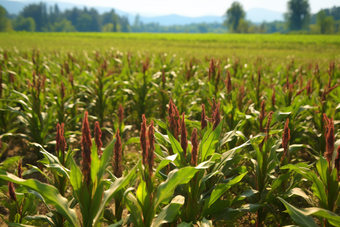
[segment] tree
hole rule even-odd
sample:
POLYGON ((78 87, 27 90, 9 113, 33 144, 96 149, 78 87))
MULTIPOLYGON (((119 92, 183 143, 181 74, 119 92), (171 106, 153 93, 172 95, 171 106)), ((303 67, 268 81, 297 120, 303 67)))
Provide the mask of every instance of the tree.
POLYGON ((285 18, 288 24, 288 26, 289 30, 293 31, 294 30, 300 30, 308 28, 308 27, 310 20, 310 7, 308 1, 309 0, 291 0, 287 3, 288 11, 285 15, 285 18))
POLYGON ((320 28, 320 32, 323 34, 330 34, 334 33, 334 28, 333 30, 334 24, 334 20, 332 16, 327 16, 326 12, 324 10, 320 10, 317 14, 317 24, 318 24, 320 28))
POLYGON ((36 27, 36 31, 44 31, 48 30, 49 23, 48 18, 46 3, 41 3, 39 4, 29 4, 29 5, 24 7, 23 11, 21 13, 22 16, 26 18, 29 17, 33 18, 36 27))
POLYGON ((7 18, 7 12, 1 5, 0 8, 0 32, 9 31, 11 30, 11 23, 10 19, 7 18))
POLYGON ((34 19, 30 17, 26 18, 20 15, 13 21, 13 24, 14 30, 19 31, 25 31, 34 32, 35 30, 35 23, 34 19))
POLYGON ((57 32, 75 32, 76 30, 74 26, 72 25, 71 21, 70 21, 65 18, 64 18, 59 22, 55 22, 52 27, 52 31, 57 32))
POLYGON ((245 15, 245 12, 242 5, 238 2, 233 2, 231 6, 227 11, 225 15, 226 18, 224 22, 224 25, 228 27, 231 32, 236 32, 239 25, 241 19, 244 19, 245 15))

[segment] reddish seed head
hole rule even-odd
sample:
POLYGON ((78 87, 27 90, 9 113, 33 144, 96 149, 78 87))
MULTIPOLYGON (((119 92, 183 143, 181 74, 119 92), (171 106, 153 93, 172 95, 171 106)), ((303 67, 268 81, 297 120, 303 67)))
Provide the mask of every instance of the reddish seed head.
POLYGON ((9 181, 8 184, 9 195, 10 197, 13 201, 17 201, 17 197, 16 196, 14 187, 13 183, 9 181))
POLYGON ((197 166, 197 162, 198 148, 197 134, 197 130, 195 127, 194 129, 191 136, 192 149, 191 154, 191 165, 193 166, 197 166))
POLYGON ((97 148, 97 153, 100 155, 102 155, 102 150, 101 152, 102 145, 103 145, 101 140, 102 132, 100 128, 99 123, 97 120, 95 123, 95 129, 94 133, 95 137, 95 141, 97 148))
POLYGON ((335 138, 334 133, 334 127, 333 118, 329 119, 329 117, 328 119, 325 113, 324 116, 324 121, 326 122, 325 129, 326 148, 325 157, 327 160, 329 164, 332 160, 333 155, 335 138))
POLYGON ((17 171, 18 175, 19 178, 23 178, 22 175, 22 160, 19 160, 17 171))
POLYGON ((149 170, 149 176, 152 176, 152 170, 154 163, 154 153, 155 147, 154 142, 155 144, 154 135, 154 123, 152 119, 149 127, 148 128, 148 134, 149 146, 147 159, 149 170))
POLYGON ((91 132, 89 126, 88 117, 88 113, 89 112, 85 111, 82 128, 82 136, 81 140, 82 148, 82 159, 83 157, 82 164, 82 171, 85 178, 85 180, 87 184, 88 187, 91 182, 91 149, 92 145, 91 136, 91 132))
POLYGON ((147 148, 146 131, 147 130, 146 123, 146 119, 144 113, 142 116, 141 132, 140 137, 140 141, 142 152, 143 164, 146 165, 147 155, 147 148))
POLYGON ((168 118, 167 116, 169 123, 170 127, 169 127, 171 132, 177 141, 180 133, 180 118, 179 113, 176 106, 175 105, 171 99, 170 99, 169 103, 168 112, 168 118))
POLYGON ((118 178, 122 177, 122 146, 121 139, 119 133, 119 129, 117 129, 116 136, 115 134, 116 140, 114 147, 114 158, 113 169, 114 175, 118 178))
POLYGON ((214 131, 219 124, 221 120, 220 111, 219 113, 220 106, 220 102, 219 102, 216 107, 214 112, 213 119, 213 123, 214 121, 213 125, 213 129, 214 131))
POLYGON ((261 110, 259 118, 260 124, 260 132, 264 132, 262 122, 263 124, 263 121, 265 117, 265 100, 262 100, 261 106, 261 110))
POLYGON ((61 93, 62 101, 64 99, 65 95, 65 87, 63 82, 61 82, 61 93))
POLYGON ((284 159, 286 155, 288 159, 289 154, 288 147, 288 145, 290 137, 290 130, 288 126, 289 124, 289 118, 287 118, 284 128, 284 130, 282 140, 282 146, 284 150, 283 155, 281 159, 281 163, 284 159))
POLYGON ((205 105, 203 104, 200 106, 202 107, 201 120, 201 130, 202 130, 206 127, 207 127, 206 115, 205 112, 205 105))
POLYGON ((71 74, 70 72, 69 81, 70 82, 72 87, 74 86, 74 81, 72 72, 71 74))
POLYGON ((229 70, 227 70, 227 77, 225 81, 225 83, 226 89, 228 94, 231 92, 232 88, 231 76, 229 70))
POLYGON ((184 111, 182 115, 181 128, 181 146, 183 150, 184 154, 185 158, 186 156, 186 152, 188 144, 187 137, 187 131, 185 125, 185 120, 184 111))
POLYGON ((122 122, 124 117, 123 115, 124 111, 122 104, 121 105, 120 103, 118 112, 119 124, 123 123, 122 122))
POLYGON ((67 147, 66 141, 64 135, 64 124, 63 122, 60 126, 59 122, 57 125, 56 142, 56 153, 58 154, 60 150, 64 156, 65 151, 67 147))

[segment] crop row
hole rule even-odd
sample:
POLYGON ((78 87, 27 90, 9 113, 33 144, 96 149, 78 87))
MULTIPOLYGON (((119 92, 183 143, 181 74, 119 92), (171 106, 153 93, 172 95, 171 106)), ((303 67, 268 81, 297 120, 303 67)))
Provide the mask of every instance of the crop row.
POLYGON ((61 55, 57 52, 41 55, 37 50, 27 53, 15 50, 1 52, 0 128, 3 156, 19 136, 31 146, 24 152, 35 153, 38 163, 22 163, 20 156, 8 158, 1 165, 0 175, 3 195, 2 203, 11 213, 2 219, 9 225, 40 225, 44 223, 53 226, 99 226, 103 223, 113 226, 127 225, 131 223, 135 226, 203 226, 243 224, 263 225, 339 226, 340 187, 339 183, 340 157, 338 136, 340 64, 338 60, 313 64, 288 59, 286 64, 274 65, 267 59, 256 58, 253 62, 246 63, 235 57, 217 60, 208 58, 184 60, 176 56, 159 55, 145 56, 141 53, 127 54, 112 49, 102 53, 61 55), (140 153, 140 160, 133 160, 133 168, 129 168, 123 161, 133 147, 140 153), (38 201, 46 206, 47 214, 37 214, 38 201), (44 177, 44 183, 30 177, 37 172, 44 177))

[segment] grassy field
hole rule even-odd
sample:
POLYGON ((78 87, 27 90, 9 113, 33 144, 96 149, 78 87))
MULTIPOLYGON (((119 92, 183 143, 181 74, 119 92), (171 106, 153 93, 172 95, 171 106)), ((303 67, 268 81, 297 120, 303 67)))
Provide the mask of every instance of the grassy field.
POLYGON ((112 47, 124 52, 135 52, 140 51, 155 54, 160 53, 177 54, 183 57, 192 57, 193 55, 201 57, 205 56, 219 58, 234 56, 244 59, 251 59, 255 57, 264 57, 269 58, 273 61, 288 58, 294 55, 296 59, 307 60, 313 61, 322 59, 326 61, 332 60, 340 56, 340 37, 335 35, 290 35, 268 34, 159 34, 135 33, 131 34, 125 33, 0 33, 0 47, 4 49, 12 49, 14 46, 20 50, 30 50, 34 47, 43 51, 51 51, 55 50, 63 52, 78 51, 107 50, 112 47))

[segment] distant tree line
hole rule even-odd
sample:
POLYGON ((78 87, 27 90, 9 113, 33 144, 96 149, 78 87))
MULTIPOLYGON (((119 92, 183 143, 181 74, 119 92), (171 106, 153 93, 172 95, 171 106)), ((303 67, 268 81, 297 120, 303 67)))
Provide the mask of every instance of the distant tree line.
POLYGON ((12 15, 8 16, 6 10, 0 5, 0 24, 6 24, 2 30, 30 31, 47 32, 71 32, 75 31, 88 32, 99 32, 103 31, 108 32, 131 32, 131 28, 128 21, 127 17, 117 15, 113 9, 109 12, 100 15, 96 9, 92 8, 89 9, 85 7, 81 9, 75 7, 72 9, 62 12, 59 8, 57 4, 48 8, 46 3, 41 3, 37 4, 30 4, 24 7, 24 9, 17 15, 12 15), (2 20, 6 20, 6 22, 2 22, 2 20))
POLYGON ((310 8, 308 0, 291 0, 287 2, 287 11, 284 15, 285 21, 276 21, 268 23, 264 22, 258 26, 249 21, 245 20, 245 12, 242 5, 238 2, 233 2, 230 8, 226 12, 224 16, 225 18, 224 25, 229 28, 229 31, 235 33, 273 33, 277 32, 282 33, 301 33, 324 34, 340 34, 340 7, 334 7, 330 9, 322 9, 317 14, 311 15, 310 8))
POLYGON ((62 12, 59 8, 57 4, 48 8, 46 3, 40 3, 38 4, 29 4, 17 15, 9 15, 4 8, 0 5, 0 31, 9 31, 13 30, 18 31, 27 31, 31 32, 35 31, 40 32, 73 32, 77 31, 82 32, 145 32, 176 33, 224 33, 228 30, 221 24, 217 23, 205 23, 184 25, 162 26, 157 23, 144 23, 139 20, 139 15, 137 15, 133 25, 130 25, 127 16, 121 16, 115 13, 114 9, 107 13, 99 14, 97 10, 93 8, 86 8, 80 9, 75 7, 72 9, 62 12))
POLYGON ((156 23, 142 23, 138 14, 131 26, 127 17, 116 14, 114 10, 101 14, 94 8, 85 8, 81 9, 76 7, 72 9, 61 11, 56 3, 54 6, 47 7, 46 3, 32 4, 27 5, 18 15, 9 15, 6 10, 0 4, 0 31, 9 31, 13 30, 17 31, 60 32, 145 32, 172 33, 223 33, 227 32, 238 33, 300 33, 327 34, 340 34, 340 7, 334 7, 330 9, 322 9, 317 14, 311 15, 308 0, 289 0, 287 3, 287 12, 284 16, 286 21, 264 22, 260 24, 255 24, 250 21, 245 19, 246 14, 242 5, 238 2, 233 2, 231 6, 226 12, 224 16, 225 20, 223 24, 217 23, 199 23, 184 25, 163 26, 156 23))

